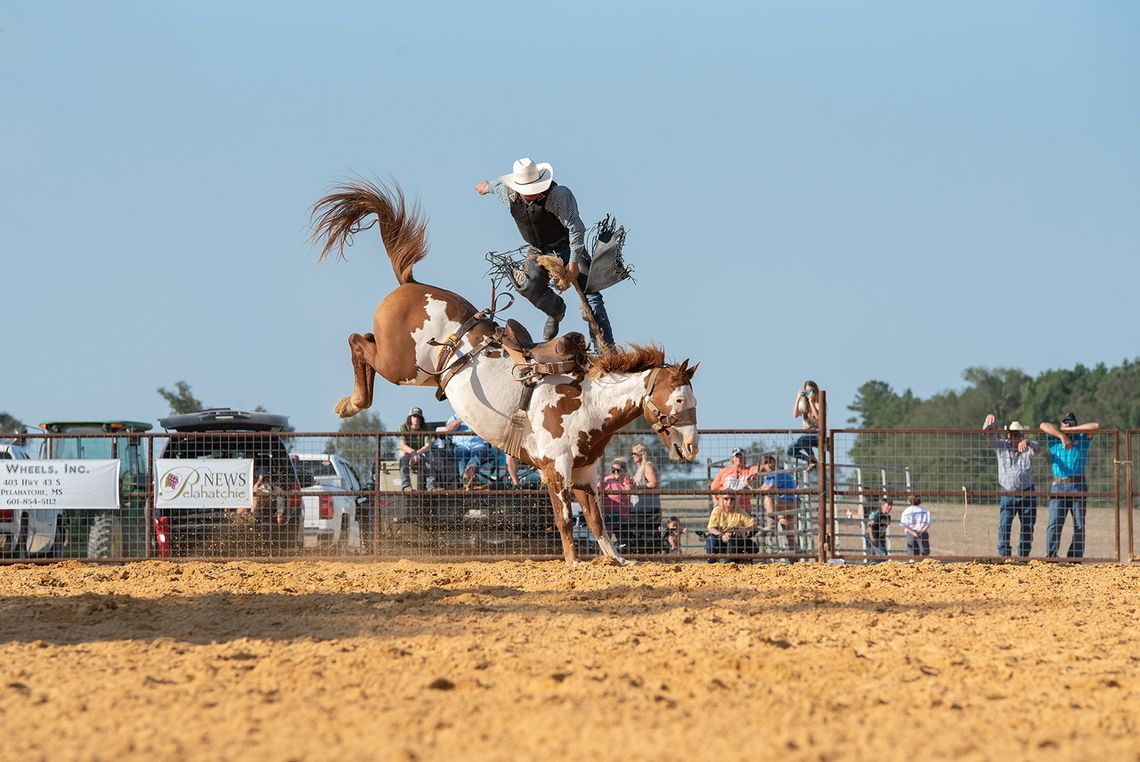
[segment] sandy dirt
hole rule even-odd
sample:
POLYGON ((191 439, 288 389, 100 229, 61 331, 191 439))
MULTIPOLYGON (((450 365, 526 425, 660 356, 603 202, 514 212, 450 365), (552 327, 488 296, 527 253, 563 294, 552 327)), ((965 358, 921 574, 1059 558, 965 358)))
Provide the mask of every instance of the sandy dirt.
POLYGON ((892 563, 873 566, 650 564, 624 569, 598 563, 570 570, 560 562, 430 563, 307 562, 147 563, 99 568, 71 562, 51 567, 0 567, 3 600, 0 705, 5 731, 2 759, 101 760, 779 759, 783 760, 1000 759, 1140 759, 1140 637, 1137 633, 1140 567, 892 563))

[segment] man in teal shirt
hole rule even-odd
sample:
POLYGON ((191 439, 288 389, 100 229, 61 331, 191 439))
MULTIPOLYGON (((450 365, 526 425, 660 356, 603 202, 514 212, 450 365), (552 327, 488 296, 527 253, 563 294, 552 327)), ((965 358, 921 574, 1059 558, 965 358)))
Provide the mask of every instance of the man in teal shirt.
POLYGON ((1099 423, 1091 422, 1079 425, 1075 413, 1069 412, 1063 416, 1059 426, 1048 422, 1041 423, 1040 429, 1046 434, 1052 472, 1046 540, 1046 556, 1054 558, 1058 555, 1062 531, 1067 513, 1071 512, 1073 517, 1073 534, 1067 557, 1080 558, 1084 556, 1087 481, 1085 475, 1093 431, 1099 430, 1099 423))

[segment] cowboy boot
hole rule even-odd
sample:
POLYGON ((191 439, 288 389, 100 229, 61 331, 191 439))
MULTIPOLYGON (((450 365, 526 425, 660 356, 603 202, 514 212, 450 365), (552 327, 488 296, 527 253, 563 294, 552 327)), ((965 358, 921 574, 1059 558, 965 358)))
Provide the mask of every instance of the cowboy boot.
POLYGON ((546 321, 543 332, 543 337, 544 341, 548 341, 552 339, 557 335, 560 322, 565 314, 565 303, 563 302, 561 311, 556 315, 550 314, 546 321))

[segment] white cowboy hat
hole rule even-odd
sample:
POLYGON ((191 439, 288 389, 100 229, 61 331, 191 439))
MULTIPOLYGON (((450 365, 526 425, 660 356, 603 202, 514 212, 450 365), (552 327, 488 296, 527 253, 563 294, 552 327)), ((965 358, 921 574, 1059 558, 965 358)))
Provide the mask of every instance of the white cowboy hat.
POLYGON ((521 194, 530 195, 540 194, 546 191, 553 181, 554 174, 552 165, 548 163, 535 164, 530 158, 521 158, 514 162, 512 173, 500 177, 501 181, 510 188, 521 194))
POLYGON ((1026 431, 1029 429, 1018 421, 1014 421, 1005 428, 1009 431, 1026 431))

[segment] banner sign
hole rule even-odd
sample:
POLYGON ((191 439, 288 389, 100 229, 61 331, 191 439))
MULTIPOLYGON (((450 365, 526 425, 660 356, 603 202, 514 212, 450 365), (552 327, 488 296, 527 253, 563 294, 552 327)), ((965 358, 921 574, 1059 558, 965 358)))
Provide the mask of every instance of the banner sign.
POLYGON ((158 459, 156 463, 155 482, 156 507, 173 509, 184 508, 252 508, 253 467, 254 461, 250 459, 207 459, 199 460, 177 459, 158 459))
POLYGON ((34 509, 119 509, 119 460, 5 460, 0 462, 0 507, 7 510, 34 509))

